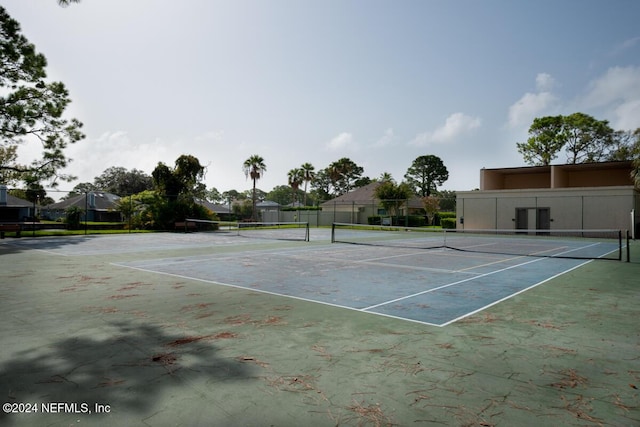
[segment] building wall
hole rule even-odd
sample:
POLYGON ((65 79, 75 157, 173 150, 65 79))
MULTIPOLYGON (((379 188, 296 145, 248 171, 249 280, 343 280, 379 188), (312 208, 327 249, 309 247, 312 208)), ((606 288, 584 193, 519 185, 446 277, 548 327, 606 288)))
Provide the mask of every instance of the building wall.
POLYGON ((553 173, 552 186, 555 188, 564 188, 612 186, 631 185, 630 173, 631 167, 625 162, 609 164, 609 167, 598 168, 597 165, 580 165, 582 168, 572 165, 554 166, 552 169, 553 173))
POLYGON ((493 169, 482 169, 480 179, 481 184, 480 187, 483 190, 526 189, 539 188, 551 188, 551 167, 540 167, 538 168, 493 169))
POLYGON ((633 167, 631 161, 615 162, 576 164, 494 169, 481 169, 480 174, 480 188, 483 191, 519 189, 550 188, 606 187, 634 185, 629 175, 633 167))
POLYGON ((549 208, 551 216, 550 228, 558 230, 571 229, 630 229, 634 226, 631 219, 631 210, 636 209, 635 224, 638 220, 638 202, 640 195, 632 186, 567 189, 511 190, 457 192, 457 228, 476 229, 516 229, 516 208, 549 208))

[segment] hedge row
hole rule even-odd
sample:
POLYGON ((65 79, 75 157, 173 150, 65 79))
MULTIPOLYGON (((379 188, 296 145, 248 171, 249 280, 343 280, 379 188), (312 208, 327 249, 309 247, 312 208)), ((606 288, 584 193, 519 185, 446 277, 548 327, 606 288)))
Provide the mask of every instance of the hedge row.
POLYGON ((421 227, 427 225, 426 220, 423 216, 415 215, 408 216, 394 217, 372 216, 368 217, 368 225, 382 225, 383 218, 390 218, 392 222, 390 225, 400 226, 415 227, 421 227))
MULTIPOLYGON (((420 215, 415 215, 396 217, 391 217, 392 225, 414 227, 421 227, 429 225, 437 226, 441 226, 444 228, 456 228, 456 214, 453 212, 439 212, 435 214, 430 225, 424 216, 420 215)), ((368 219, 368 225, 382 225, 383 218, 388 218, 390 217, 376 216, 370 216, 368 219)))
POLYGON ((456 227, 456 218, 444 218, 441 220, 441 224, 442 228, 447 229, 455 229, 456 227))

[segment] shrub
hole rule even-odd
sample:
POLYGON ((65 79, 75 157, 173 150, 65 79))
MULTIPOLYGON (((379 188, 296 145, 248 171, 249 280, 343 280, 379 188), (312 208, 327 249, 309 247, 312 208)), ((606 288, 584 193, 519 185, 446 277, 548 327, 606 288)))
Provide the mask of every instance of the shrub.
POLYGON ((369 216, 367 219, 368 224, 371 225, 381 225, 382 221, 382 217, 380 216, 369 216))
POLYGON ((67 208, 65 212, 65 220, 68 229, 73 230, 80 229, 81 219, 84 213, 84 210, 77 206, 72 206, 67 208))
POLYGON ((456 213, 454 212, 442 211, 444 212, 438 212, 438 216, 439 215, 441 219, 444 218, 456 218, 456 213))
POLYGON ((427 222, 424 216, 414 215, 412 215, 408 217, 408 226, 413 227, 422 227, 427 225, 427 222))
POLYGON ((455 229, 456 227, 456 219, 454 218, 442 218, 441 220, 441 224, 442 228, 447 229, 455 229))
POLYGON ((391 218, 391 225, 399 226, 418 227, 422 227, 426 225, 426 220, 424 216, 417 215, 403 216, 398 217, 392 216, 391 217, 387 216, 384 217, 375 215, 377 216, 370 216, 366 219, 369 225, 382 225, 383 218, 391 218))

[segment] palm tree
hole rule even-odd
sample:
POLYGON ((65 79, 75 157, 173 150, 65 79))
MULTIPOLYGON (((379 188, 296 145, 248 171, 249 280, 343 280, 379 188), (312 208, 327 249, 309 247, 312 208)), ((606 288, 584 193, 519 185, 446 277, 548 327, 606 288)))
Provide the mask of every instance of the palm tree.
POLYGON ((383 172, 378 180, 378 181, 383 182, 391 182, 395 183, 395 181, 390 172, 383 172))
POLYGON ((293 195, 293 204, 295 207, 297 200, 297 193, 299 186, 303 180, 303 171, 300 169, 293 169, 288 172, 288 184, 292 187, 293 195))
POLYGON ((252 218, 255 222, 256 218, 256 181, 260 179, 266 170, 266 166, 262 157, 258 155, 251 155, 243 164, 243 170, 246 178, 251 177, 253 182, 252 201, 252 218))
POLYGON ((315 177, 314 166, 309 163, 305 163, 301 166, 301 170, 303 174, 304 190, 304 205, 307 206, 307 184, 313 181, 315 177))

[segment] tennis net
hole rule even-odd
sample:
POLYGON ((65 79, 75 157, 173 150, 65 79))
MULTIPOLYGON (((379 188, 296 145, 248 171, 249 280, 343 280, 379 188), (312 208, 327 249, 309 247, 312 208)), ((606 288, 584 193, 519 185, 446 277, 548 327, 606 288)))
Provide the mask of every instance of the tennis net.
POLYGON ((231 221, 221 221, 197 219, 188 219, 184 220, 196 225, 197 230, 202 231, 210 231, 246 237, 280 240, 309 241, 309 222, 253 222, 231 221))
POLYGON ((331 243, 342 243, 409 248, 414 249, 447 249, 451 250, 521 256, 570 258, 575 259, 601 259, 622 260, 623 248, 623 234, 621 230, 480 230, 438 229, 414 227, 386 226, 340 223, 332 223, 331 243))

